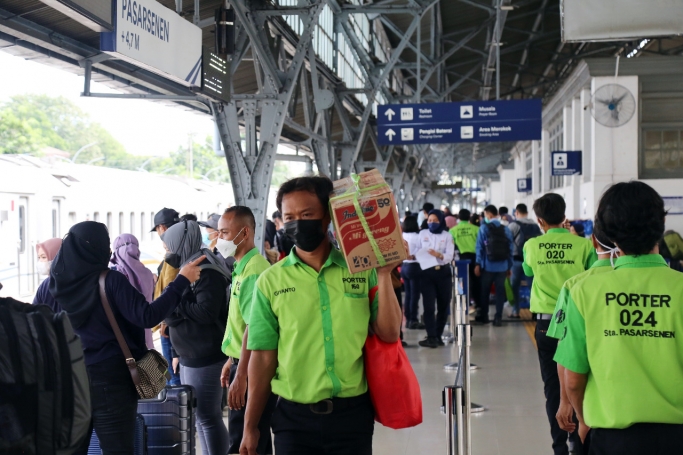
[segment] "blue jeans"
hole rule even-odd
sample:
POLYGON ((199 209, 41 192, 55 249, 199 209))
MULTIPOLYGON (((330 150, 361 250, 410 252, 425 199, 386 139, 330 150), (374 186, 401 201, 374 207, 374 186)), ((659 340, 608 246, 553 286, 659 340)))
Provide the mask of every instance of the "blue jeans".
POLYGON ((525 279, 530 289, 533 282, 533 277, 525 276, 523 268, 523 262, 518 260, 513 260, 513 266, 511 270, 511 274, 510 283, 512 288, 515 301, 516 311, 518 311, 520 307, 520 291, 521 281, 525 279))
POLYGON ((131 455, 134 450, 134 437, 138 395, 122 356, 108 359, 93 365, 87 366, 90 385, 92 416, 91 427, 80 449, 74 452, 78 455, 87 455, 93 427, 98 437, 102 453, 106 455, 131 455))
POLYGON ((207 455, 224 455, 228 454, 229 442, 228 431, 223 420, 221 405, 222 394, 223 390, 220 381, 221 374, 225 361, 221 361, 204 367, 194 368, 185 366, 181 367, 181 380, 184 385, 190 385, 195 388, 197 401, 196 416, 196 426, 198 438, 201 444, 202 454, 207 455))
POLYGON ((502 318, 503 307, 506 300, 505 285, 505 279, 508 272, 491 272, 484 270, 481 275, 481 306, 479 309, 482 313, 477 312, 477 318, 482 322, 488 321, 490 293, 491 287, 495 283, 496 301, 496 318, 502 318))
POLYGON ((180 377, 179 374, 172 371, 172 360, 173 360, 171 351, 172 345, 170 338, 166 338, 161 336, 162 353, 164 357, 168 362, 169 366, 169 372, 172 378, 168 381, 168 385, 173 386, 181 385, 180 377))

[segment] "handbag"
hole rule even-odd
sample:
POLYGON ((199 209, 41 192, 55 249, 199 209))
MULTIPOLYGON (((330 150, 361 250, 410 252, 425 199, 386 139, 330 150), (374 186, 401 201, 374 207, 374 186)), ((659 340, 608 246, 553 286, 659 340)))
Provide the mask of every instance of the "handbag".
POLYGON ((146 354, 137 362, 133 357, 123 336, 110 306, 105 290, 105 280, 109 270, 101 272, 99 279, 99 291, 101 300, 104 310, 111 325, 119 345, 125 357, 127 366, 139 396, 142 399, 148 399, 155 398, 165 387, 170 376, 168 372, 168 363, 164 357, 156 350, 148 350, 146 354))
POLYGON ((419 383, 400 341, 393 343, 384 343, 373 333, 369 334, 364 347, 364 360, 365 370, 370 396, 375 412, 375 420, 385 426, 395 429, 409 428, 418 425, 423 422, 421 393, 419 383))

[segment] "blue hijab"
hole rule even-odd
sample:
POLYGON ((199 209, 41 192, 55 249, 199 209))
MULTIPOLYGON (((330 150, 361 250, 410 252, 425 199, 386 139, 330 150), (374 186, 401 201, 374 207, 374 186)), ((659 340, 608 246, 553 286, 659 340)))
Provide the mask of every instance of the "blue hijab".
POLYGON ((445 217, 444 213, 440 210, 436 209, 432 209, 428 214, 429 215, 435 215, 438 217, 439 221, 439 226, 437 230, 431 230, 429 231, 435 234, 439 234, 448 229, 445 221, 445 217))

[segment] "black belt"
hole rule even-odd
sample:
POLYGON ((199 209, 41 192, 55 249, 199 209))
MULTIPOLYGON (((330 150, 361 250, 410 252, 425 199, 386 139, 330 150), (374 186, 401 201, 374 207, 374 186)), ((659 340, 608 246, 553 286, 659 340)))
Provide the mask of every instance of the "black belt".
POLYGON ((330 414, 336 410, 341 410, 353 407, 370 402, 369 393, 367 393, 355 397, 345 398, 336 398, 326 399, 316 403, 310 404, 304 404, 295 402, 279 397, 277 401, 296 407, 307 407, 313 414, 324 415, 330 414))
POLYGON ((522 262, 524 261, 524 257, 519 255, 514 255, 513 258, 513 260, 522 262))
POLYGON ((231 357, 232 363, 233 365, 237 366, 239 363, 239 359, 237 358, 231 357))

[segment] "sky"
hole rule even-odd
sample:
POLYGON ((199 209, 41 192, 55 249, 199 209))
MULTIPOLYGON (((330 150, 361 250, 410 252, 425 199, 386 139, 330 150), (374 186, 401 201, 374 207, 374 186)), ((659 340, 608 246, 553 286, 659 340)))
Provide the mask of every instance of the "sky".
MULTIPOLYGON (((83 89, 83 77, 39 63, 28 60, 0 51, 0 103, 7 101, 11 96, 31 93, 65 97, 87 112, 94 121, 100 124, 133 155, 146 155, 165 156, 180 146, 188 144, 188 135, 195 134, 197 139, 212 135, 214 130, 212 118, 207 115, 186 110, 181 107, 176 108, 145 100, 89 98, 79 96, 83 89)), ((118 93, 101 84, 93 82, 91 86, 91 92, 118 93)))

